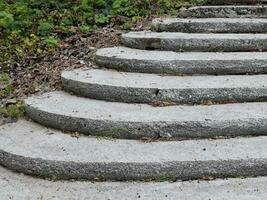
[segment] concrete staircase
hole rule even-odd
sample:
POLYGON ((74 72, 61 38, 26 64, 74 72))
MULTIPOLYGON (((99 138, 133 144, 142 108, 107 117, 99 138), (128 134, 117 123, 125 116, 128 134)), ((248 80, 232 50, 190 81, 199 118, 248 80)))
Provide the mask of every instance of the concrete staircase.
MULTIPOLYGON (((121 35, 123 47, 100 49, 96 54, 97 69, 88 68, 62 72, 62 81, 64 90, 31 97, 26 100, 26 113, 31 120, 23 119, 16 123, 0 126, 0 164, 8 169, 43 178, 51 178, 55 180, 124 181, 170 181, 199 179, 210 180, 216 178, 237 178, 228 180, 219 180, 210 182, 215 193, 221 190, 221 194, 226 194, 229 188, 237 188, 239 184, 244 185, 243 190, 232 190, 235 195, 251 190, 246 196, 261 199, 266 195, 267 187, 267 139, 267 51, 267 8, 263 6, 211 6, 192 8, 179 13, 180 19, 155 19, 152 24, 152 32, 132 32, 121 35), (254 177, 258 178, 239 179, 241 177, 254 177), (225 18, 212 18, 216 16, 225 18)), ((161 184, 155 183, 136 183, 139 189, 145 187, 152 190, 158 187, 167 187, 167 192, 173 194, 172 184, 165 182, 161 184)), ((197 188, 195 182, 186 182, 187 186, 180 187, 192 187, 192 194, 197 194, 200 188, 205 188, 207 183, 202 181, 197 188)), ((126 191, 125 187, 131 187, 131 183, 114 183, 119 190, 126 191)), ((76 182, 78 186, 68 182, 60 183, 63 188, 68 184, 82 190, 79 186, 82 182, 76 182)), ((185 192, 181 191, 174 194, 185 196, 185 192)), ((14 175, 8 171, 10 179, 14 179, 14 175)), ((111 198, 117 195, 110 191, 111 198)), ((147 197, 154 199, 151 192, 147 197)), ((128 196, 124 199, 135 199, 128 196)), ((90 189, 94 195, 95 189, 90 189)), ((217 199, 222 199, 218 193, 217 199)), ((30 178, 23 177, 26 181, 30 178)))

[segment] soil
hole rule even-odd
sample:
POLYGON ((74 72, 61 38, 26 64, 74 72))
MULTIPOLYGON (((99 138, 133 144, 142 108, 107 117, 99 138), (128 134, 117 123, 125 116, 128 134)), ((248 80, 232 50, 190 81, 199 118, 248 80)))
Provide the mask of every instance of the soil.
MULTIPOLYGON (((57 51, 49 54, 45 54, 41 57, 27 57, 19 63, 10 59, 4 66, 8 66, 8 74, 10 78, 10 83, 13 89, 12 93, 4 95, 4 96, 0 101, 0 106, 5 106, 12 104, 16 104, 17 101, 22 100, 22 101, 29 96, 36 94, 62 89, 61 80, 60 76, 62 71, 89 66, 89 67, 95 65, 95 53, 97 49, 102 48, 116 46, 120 44, 120 35, 124 32, 119 25, 114 27, 103 27, 96 30, 85 33, 79 33, 64 39, 59 42, 59 47, 57 51)), ((148 30, 150 25, 151 18, 150 20, 145 20, 136 24, 128 31, 133 31, 148 30)), ((0 124, 3 124, 3 118, 0 113, 0 124)))

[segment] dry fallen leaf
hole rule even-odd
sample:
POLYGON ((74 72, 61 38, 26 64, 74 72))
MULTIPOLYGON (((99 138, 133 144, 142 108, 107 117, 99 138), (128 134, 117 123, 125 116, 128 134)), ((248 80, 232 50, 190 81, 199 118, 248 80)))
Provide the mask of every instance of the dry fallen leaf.
POLYGON ((160 107, 173 106, 178 104, 174 102, 164 101, 153 101, 150 103, 149 104, 155 107, 160 107))
POLYGON ((71 133, 71 137, 79 138, 81 136, 79 132, 73 132, 75 133, 71 133))
POLYGON ((215 178, 211 176, 205 176, 200 178, 202 179, 200 180, 204 180, 208 181, 215 180, 215 178))

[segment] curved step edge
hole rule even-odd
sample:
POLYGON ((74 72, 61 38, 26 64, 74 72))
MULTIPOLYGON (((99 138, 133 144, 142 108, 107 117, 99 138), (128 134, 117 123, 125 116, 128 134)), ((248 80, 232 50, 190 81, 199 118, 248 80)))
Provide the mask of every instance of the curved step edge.
POLYGON ((38 179, 24 175, 15 173, 1 167, 0 168, 0 188, 1 198, 6 199, 10 199, 10 197, 17 199, 40 199, 40 195, 44 199, 54 199, 55 197, 59 199, 68 199, 74 197, 75 200, 88 199, 116 199, 133 200, 133 199, 145 197, 146 200, 155 200, 155 196, 159 199, 169 198, 170 199, 176 199, 178 196, 182 198, 193 198, 197 200, 205 199, 208 195, 212 199, 224 198, 225 199, 230 199, 237 196, 255 200, 264 200, 267 195, 267 177, 245 178, 222 179, 202 181, 196 180, 197 181, 158 182, 107 182, 73 181, 54 181, 38 179))
POLYGON ((216 52, 228 52, 261 51, 267 51, 267 34, 248 34, 242 33, 238 34, 230 33, 226 34, 218 33, 191 33, 169 32, 158 32, 143 31, 139 32, 131 32, 122 34, 122 43, 126 46, 132 48, 148 50, 154 50, 175 51, 180 52, 187 51, 191 51, 216 52))
POLYGON ((267 155, 266 151, 267 137, 245 138, 240 138, 224 140, 210 140, 167 142, 143 143, 139 141, 127 140, 100 140, 83 136, 75 138, 57 131, 45 128, 35 124, 24 121, 21 121, 15 124, 0 127, 0 164, 10 169, 27 174, 56 179, 117 180, 156 180, 160 181, 165 180, 174 180, 179 179, 186 180, 197 179, 203 177, 225 178, 229 177, 252 176, 262 176, 267 175, 267 155))
POLYGON ((170 137, 186 137, 191 138, 225 136, 258 135, 266 135, 267 131, 267 103, 253 103, 231 104, 204 106, 177 106, 155 107, 145 104, 133 104, 109 102, 78 97, 62 92, 52 92, 37 97, 33 97, 26 100, 26 112, 29 117, 43 125, 68 131, 80 132, 89 135, 95 135, 134 139, 136 138, 161 136, 170 137))
POLYGON ((267 19, 252 18, 195 18, 191 19, 185 18, 187 19, 181 18, 157 18, 152 21, 151 30, 159 32, 175 32, 198 33, 267 33, 267 19))
POLYGON ((86 68, 69 71, 64 71, 61 76, 65 92, 68 91, 78 95, 100 100, 113 101, 118 102, 139 103, 168 102, 174 104, 205 104, 205 102, 220 103, 229 103, 267 101, 267 75, 258 75, 212 76, 163 76, 152 74, 129 73, 98 69, 89 69, 86 68))
POLYGON ((243 18, 241 17, 250 18, 267 18, 267 6, 262 5, 250 6, 244 5, 236 6, 238 5, 234 5, 230 6, 204 6, 192 7, 188 9, 181 11, 178 13, 178 17, 193 18, 236 18, 238 17, 243 18))
POLYGON ((124 47, 113 47, 109 48, 99 49, 96 53, 96 62, 98 66, 128 72, 154 73, 161 74, 182 75, 205 74, 217 75, 238 74, 258 74, 267 73, 267 52, 216 52, 186 52, 182 53, 169 51, 154 51, 135 49, 124 47))

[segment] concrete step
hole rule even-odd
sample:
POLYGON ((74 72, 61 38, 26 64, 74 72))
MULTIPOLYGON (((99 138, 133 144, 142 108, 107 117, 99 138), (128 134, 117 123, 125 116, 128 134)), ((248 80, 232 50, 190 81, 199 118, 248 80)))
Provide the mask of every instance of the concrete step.
POLYGON ((152 51, 128 48, 126 47, 113 47, 111 48, 99 49, 96 53, 96 61, 99 66, 123 71, 132 72, 155 73, 171 74, 176 75, 209 74, 217 75, 234 74, 254 74, 267 73, 267 52, 214 52, 183 52, 183 53, 167 51, 152 51))
POLYGON ((164 76, 153 74, 148 74, 120 72, 108 70, 94 69, 84 68, 86 69, 78 69, 70 71, 66 71, 62 73, 62 78, 64 89, 78 95, 101 100, 122 102, 135 103, 149 103, 161 101, 171 102, 177 104, 202 104, 208 101, 215 103, 240 102, 267 101, 267 75, 236 75, 214 76, 164 76))
POLYGON ((3 168, 0 168, 0 188, 1 198, 6 199, 24 200, 35 199, 39 199, 84 200, 94 200, 103 199, 118 200, 116 199, 131 200, 143 199, 150 200, 160 200, 164 199, 169 200, 176 199, 185 200, 192 199, 196 200, 211 199, 222 200, 229 199, 248 200, 252 199, 259 200, 265 200, 267 193, 267 177, 247 178, 222 179, 218 179, 211 181, 200 181, 154 182, 97 182, 75 181, 52 181, 39 179, 11 172, 3 168))
POLYGON ((56 179, 107 180, 156 180, 156 181, 181 179, 186 180, 196 179, 204 177, 222 178, 248 176, 262 176, 267 175, 267 136, 229 139, 207 140, 194 140, 144 143, 144 142, 133 140, 106 140, 83 136, 76 137, 43 127, 34 123, 22 120, 17 123, 5 125, 0 127, 0 164, 10 169, 27 174, 34 175, 41 177, 48 177, 56 179))
POLYGON ((178 51, 203 51, 207 52, 222 51, 228 52, 243 51, 267 51, 267 34, 238 34, 230 33, 226 34, 220 33, 189 33, 167 32, 156 32, 142 31, 140 32, 130 32, 122 35, 122 42, 125 46, 133 48, 150 50, 153 49, 163 50, 178 51))
POLYGON ((178 13, 178 17, 193 18, 267 18, 267 6, 265 5, 229 5, 227 6, 204 6, 192 7, 188 9, 181 11, 178 13))
POLYGON ((210 5, 226 5, 226 4, 230 5, 243 4, 241 5, 248 4, 263 4, 267 3, 267 0, 206 0, 205 3, 205 4, 210 5))
POLYGON ((198 18, 194 19, 182 18, 166 18, 162 19, 158 18, 153 20, 152 25, 152 30, 160 32, 166 31, 167 32, 176 32, 199 33, 206 33, 204 32, 211 33, 267 33, 267 19, 252 18, 241 18, 243 19, 237 18, 198 18))
POLYGON ((267 103, 250 103, 236 104, 189 106, 169 106, 168 102, 153 105, 143 104, 129 104, 125 103, 109 102, 73 96, 67 93, 61 92, 50 92, 37 97, 33 97, 26 100, 26 113, 32 119, 44 125, 68 131, 77 131, 85 134, 116 137, 123 138, 136 138, 162 136, 171 137, 204 137, 227 136, 252 135, 265 135, 267 132, 267 103), (165 107, 158 107, 163 105, 165 107))
POLYGON ((196 200, 211 199, 222 200, 229 199, 248 200, 252 199, 259 200, 264 200, 267 195, 267 177, 247 178, 237 178, 224 180, 220 179, 209 181, 196 181, 158 182, 96 182, 74 181, 53 181, 45 180, 29 177, 24 175, 11 172, 3 168, 0 168, 0 191, 2 199, 10 199, 10 197, 15 200, 38 199, 50 199, 73 200, 79 200, 83 199, 89 200, 104 199, 117 200, 115 199, 132 200, 142 199, 151 200, 158 200, 167 199, 165 200, 177 199, 178 196, 180 200, 192 199, 196 200))

